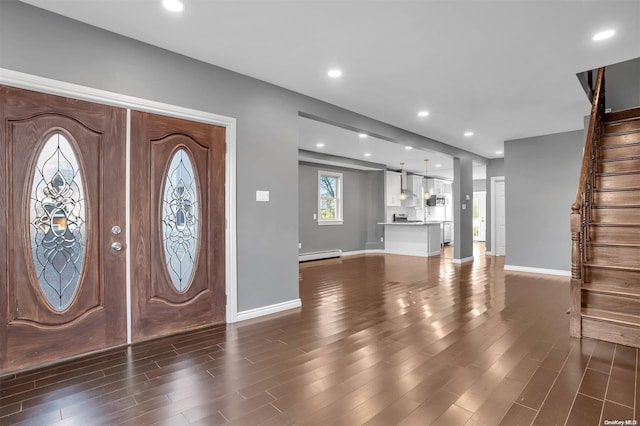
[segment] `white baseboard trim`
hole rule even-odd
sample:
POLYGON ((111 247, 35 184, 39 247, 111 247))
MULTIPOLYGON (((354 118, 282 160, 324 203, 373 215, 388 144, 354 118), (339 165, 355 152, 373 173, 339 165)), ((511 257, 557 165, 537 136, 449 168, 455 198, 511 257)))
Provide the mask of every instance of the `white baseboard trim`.
POLYGON ((436 256, 440 255, 440 251, 432 252, 428 253, 428 255, 425 255, 425 253, 420 251, 416 251, 394 250, 385 250, 384 253, 398 255, 406 255, 410 256, 423 257, 436 256))
POLYGON ((328 250, 315 252, 303 253, 299 253, 299 262, 313 260, 333 258, 341 257, 343 253, 339 248, 334 250, 328 250))
POLYGON ((571 273, 570 271, 562 270, 529 267, 513 265, 504 265, 504 271, 527 272, 532 273, 552 275, 570 277, 571 273))
POLYGON ((240 312, 237 313, 237 322, 251 319, 292 309, 301 308, 301 298, 296 299, 271 305, 252 309, 240 312))
POLYGON ((488 255, 493 256, 493 252, 491 251, 487 251, 486 250, 485 255, 488 255))
POLYGON ((386 252, 382 249, 367 249, 363 250, 360 250, 344 252, 342 254, 343 257, 367 254, 375 254, 384 253, 386 252))
POLYGON ((460 259, 453 258, 452 261, 455 264, 462 264, 469 263, 474 261, 474 257, 473 256, 469 256, 471 257, 468 257, 460 259))

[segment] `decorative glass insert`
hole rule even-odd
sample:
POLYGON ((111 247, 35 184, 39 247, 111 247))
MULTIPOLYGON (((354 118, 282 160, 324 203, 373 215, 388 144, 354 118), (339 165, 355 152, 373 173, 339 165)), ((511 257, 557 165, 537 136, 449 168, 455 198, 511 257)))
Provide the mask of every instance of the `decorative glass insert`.
POLYGON ((195 262, 198 243, 199 210, 197 185, 193 166, 189 154, 182 148, 176 151, 171 159, 165 183, 162 204, 162 226, 165 260, 172 282, 177 291, 183 292, 189 287, 195 262))
POLYGON ((78 161, 67 138, 62 133, 55 133, 46 142, 36 162, 31 193, 30 219, 31 227, 31 250, 36 273, 42 293, 51 306, 57 311, 62 311, 69 307, 77 291, 83 266, 86 244, 86 216, 84 192, 78 161))

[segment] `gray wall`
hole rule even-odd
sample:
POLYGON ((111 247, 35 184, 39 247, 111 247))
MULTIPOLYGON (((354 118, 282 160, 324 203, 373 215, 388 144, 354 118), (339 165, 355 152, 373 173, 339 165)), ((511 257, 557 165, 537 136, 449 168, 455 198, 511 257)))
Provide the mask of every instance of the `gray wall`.
POLYGON ((54 79, 237 118, 237 218, 238 311, 269 305, 298 298, 297 241, 297 216, 289 214, 297 205, 297 106, 280 88, 111 33, 14 1, 1 1, 0 6, 0 67, 54 79), (270 203, 256 203, 255 196, 256 189, 271 190, 270 203))
MULTIPOLYGON (((505 158, 498 158, 496 159, 489 160, 486 171, 486 188, 487 192, 486 203, 486 235, 485 246, 487 251, 492 251, 491 230, 492 232, 491 219, 492 215, 491 206, 492 193, 491 188, 491 177, 505 176, 504 170, 505 158)), ((505 181, 505 186, 509 184, 505 181)))
POLYGON ((505 141, 506 213, 506 257, 505 264, 511 265, 570 271, 570 241, 569 218, 572 203, 575 199, 584 144, 584 130, 568 132, 509 141, 505 141))
POLYGON ((297 259, 298 225, 296 211, 298 204, 298 113, 302 112, 353 129, 359 129, 388 139, 453 155, 468 155, 483 163, 486 159, 317 100, 214 66, 207 64, 38 9, 15 0, 1 0, 0 5, 0 67, 67 82, 237 118, 237 216, 238 308, 242 311, 298 298, 298 268, 297 259), (271 191, 269 203, 256 203, 254 194, 257 189, 271 191))
POLYGON ((605 70, 605 85, 606 107, 613 110, 617 110, 640 106, 640 58, 635 59, 607 66, 605 70))
POLYGON ((377 222, 384 222, 384 171, 364 171, 300 162, 298 170, 299 192, 299 242, 303 244, 300 253, 336 249, 347 251, 384 248, 379 238, 383 237, 383 225, 378 225, 377 222), (333 171, 343 173, 343 225, 318 225, 312 215, 318 211, 318 170, 333 171))
POLYGON ((454 178, 452 186, 453 190, 453 202, 454 232, 454 259, 464 259, 473 256, 473 203, 472 199, 473 195, 473 178, 472 159, 466 156, 458 158, 454 158, 454 178), (466 209, 461 209, 464 203, 466 209), (468 194, 469 200, 466 199, 468 194))

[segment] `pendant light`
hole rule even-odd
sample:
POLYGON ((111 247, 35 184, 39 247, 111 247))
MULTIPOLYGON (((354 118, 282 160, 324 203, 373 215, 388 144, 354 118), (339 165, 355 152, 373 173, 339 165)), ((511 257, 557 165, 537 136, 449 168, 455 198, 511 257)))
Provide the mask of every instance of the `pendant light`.
POLYGON ((404 162, 402 162, 400 163, 401 167, 401 189, 400 200, 402 201, 406 200, 406 194, 403 187, 403 183, 402 179, 404 162))
MULTIPOLYGON (((430 197, 431 199, 431 195, 425 184, 424 192, 422 195, 424 198, 424 206, 427 207, 427 201, 430 197)), ((428 160, 424 160, 424 178, 427 179, 427 163, 430 161, 428 160)), ((426 214, 426 208, 425 210, 425 216, 426 214)))
MULTIPOLYGON (((428 200, 429 199, 431 195, 425 187, 425 190, 423 194, 424 199, 426 205, 426 200, 428 200)), ((424 160, 425 164, 425 179, 427 179, 427 173, 428 159, 426 159, 424 160)))

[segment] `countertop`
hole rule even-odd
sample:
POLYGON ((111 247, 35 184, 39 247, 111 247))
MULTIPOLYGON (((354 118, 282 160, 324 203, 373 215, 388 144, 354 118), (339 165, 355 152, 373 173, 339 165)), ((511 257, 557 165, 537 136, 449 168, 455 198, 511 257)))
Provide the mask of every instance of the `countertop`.
POLYGON ((425 222, 380 222, 377 224, 384 225, 391 225, 410 226, 415 226, 436 225, 440 225, 441 221, 429 221, 425 222))

